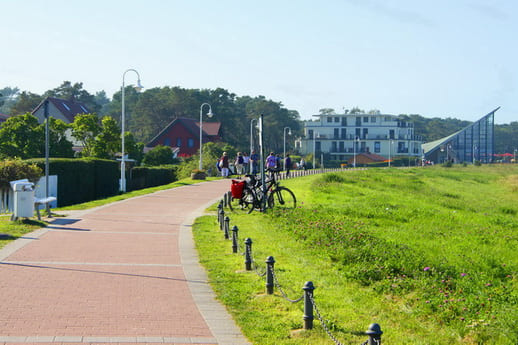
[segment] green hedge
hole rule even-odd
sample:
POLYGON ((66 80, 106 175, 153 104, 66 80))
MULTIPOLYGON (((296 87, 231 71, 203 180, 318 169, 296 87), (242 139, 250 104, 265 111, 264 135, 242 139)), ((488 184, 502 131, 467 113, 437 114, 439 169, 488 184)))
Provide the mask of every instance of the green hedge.
MULTIPOLYGON (((49 175, 58 175, 58 206, 66 206, 98 199, 114 195, 118 193, 120 173, 118 161, 88 158, 77 159, 51 158, 49 161, 49 175)), ((45 166, 45 159, 31 159, 25 162, 37 164, 44 172, 45 166)))
POLYGON ((139 167, 135 167, 131 169, 130 175, 130 179, 128 181, 128 190, 134 190, 157 186, 167 184, 173 182, 177 180, 177 166, 171 165, 163 165, 161 166, 139 167))

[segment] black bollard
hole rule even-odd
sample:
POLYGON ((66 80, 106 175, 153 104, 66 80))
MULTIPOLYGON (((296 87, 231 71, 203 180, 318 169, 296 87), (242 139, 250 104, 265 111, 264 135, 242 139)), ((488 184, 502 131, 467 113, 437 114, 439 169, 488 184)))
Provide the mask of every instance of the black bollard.
POLYGON ((304 329, 312 329, 313 327, 313 304, 311 300, 313 296, 313 291, 315 288, 312 282, 308 281, 309 282, 306 282, 303 288, 304 292, 304 317, 303 315, 304 322, 304 329))
POLYGON ((370 345, 381 345, 381 336, 383 333, 379 324, 376 323, 372 323, 369 327, 366 333, 369 337, 367 344, 370 345))
POLYGON ((252 259, 251 255, 252 251, 252 239, 250 238, 246 238, 244 242, 245 244, 245 269, 248 271, 252 269, 252 259))
POLYGON ((237 253, 238 251, 238 231, 239 231, 237 226, 233 226, 232 230, 232 251, 233 253, 237 253))
POLYGON ((229 225, 230 219, 227 215, 224 220, 224 237, 225 239, 229 239, 229 225))
POLYGON ((222 220, 221 216, 221 212, 223 208, 223 203, 221 200, 218 204, 217 209, 218 207, 217 213, 217 217, 218 223, 221 229, 221 224, 222 220))
POLYGON ((225 212, 223 208, 222 207, 220 214, 220 220, 221 218, 220 225, 220 230, 224 231, 224 226, 225 212))
POLYGON ((269 256, 265 261, 267 265, 266 278, 266 286, 267 294, 273 294, 274 288, 274 280, 273 276, 274 272, 273 273, 275 261, 273 256, 269 256))

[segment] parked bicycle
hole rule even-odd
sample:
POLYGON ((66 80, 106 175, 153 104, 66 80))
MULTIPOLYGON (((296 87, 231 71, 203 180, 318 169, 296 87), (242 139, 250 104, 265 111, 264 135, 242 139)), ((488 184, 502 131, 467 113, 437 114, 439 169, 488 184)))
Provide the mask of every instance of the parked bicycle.
MULTIPOLYGON (((232 180, 231 188, 232 196, 229 204, 229 208, 236 211, 240 210, 249 213, 256 209, 262 209, 263 191, 261 181, 254 175, 245 175, 244 181, 232 180)), ((293 192, 289 189, 280 185, 276 177, 276 172, 272 170, 268 170, 266 180, 266 207, 271 208, 275 207, 280 208, 291 209, 296 207, 296 198, 293 192)))

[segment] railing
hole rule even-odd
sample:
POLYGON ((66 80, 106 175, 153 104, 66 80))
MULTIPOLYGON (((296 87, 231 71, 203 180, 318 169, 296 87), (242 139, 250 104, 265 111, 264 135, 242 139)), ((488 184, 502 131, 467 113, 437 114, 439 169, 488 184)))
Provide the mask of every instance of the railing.
MULTIPOLYGON (((322 315, 322 310, 318 307, 314 293, 315 287, 312 281, 306 281, 302 287, 302 294, 294 297, 290 298, 281 284, 280 279, 275 269, 276 262, 273 256, 268 256, 265 261, 266 266, 262 269, 253 255, 253 242, 251 238, 247 237, 244 241, 244 250, 241 254, 244 258, 245 271, 254 271, 258 277, 265 279, 265 286, 267 295, 274 295, 274 290, 277 289, 284 300, 291 303, 297 303, 303 301, 304 306, 302 318, 304 322, 303 328, 307 330, 313 329, 314 314, 329 337, 336 345, 343 345, 331 331, 331 327, 326 323, 326 319, 322 315)), ((231 229, 230 224, 230 218, 225 215, 225 208, 231 200, 229 192, 224 194, 223 198, 218 205, 217 220, 219 225, 219 229, 223 232, 224 238, 231 240, 232 253, 238 254, 240 252, 239 239, 239 229, 235 224, 231 229)), ((372 322, 365 333, 369 338, 361 345, 381 345, 381 336, 383 333, 379 324, 372 322)), ((295 171, 303 174, 311 172, 309 169, 302 171, 295 171)), ((342 169, 324 169, 327 171, 338 171, 342 169)))

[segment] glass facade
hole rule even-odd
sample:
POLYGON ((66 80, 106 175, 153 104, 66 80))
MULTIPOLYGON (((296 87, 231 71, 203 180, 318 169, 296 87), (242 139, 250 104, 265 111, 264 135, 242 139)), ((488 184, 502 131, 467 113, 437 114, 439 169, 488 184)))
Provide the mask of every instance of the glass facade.
POLYGON ((436 163, 442 163, 448 161, 455 163, 473 163, 476 161, 483 163, 490 163, 493 161, 494 145, 494 113, 500 108, 497 108, 471 125, 448 137, 436 141, 432 143, 423 144, 424 156, 426 160, 434 161, 436 163))

